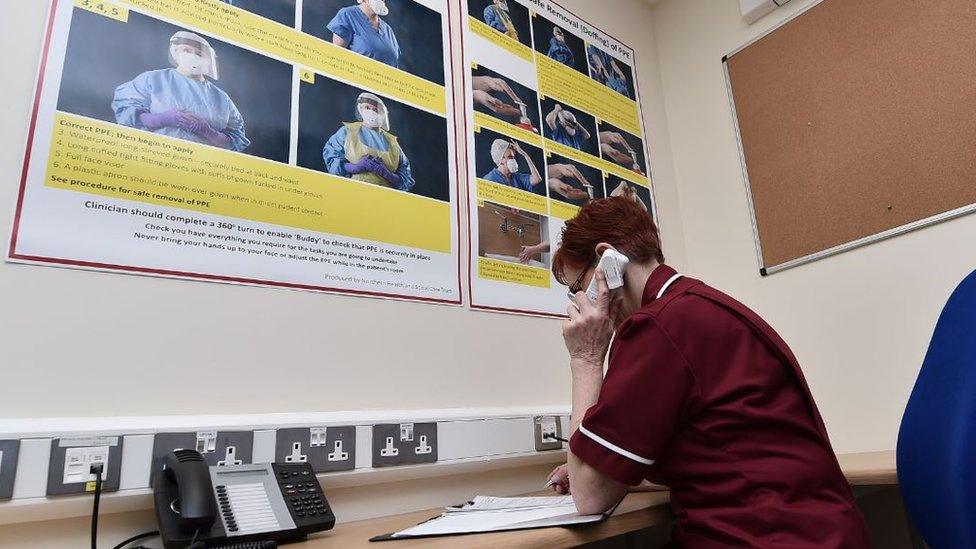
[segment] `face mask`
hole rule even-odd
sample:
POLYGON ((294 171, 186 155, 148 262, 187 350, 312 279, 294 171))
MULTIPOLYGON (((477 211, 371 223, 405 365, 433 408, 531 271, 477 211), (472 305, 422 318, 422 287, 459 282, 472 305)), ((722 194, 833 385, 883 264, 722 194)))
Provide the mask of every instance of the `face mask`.
POLYGON ((378 128, 382 125, 383 117, 377 112, 368 108, 363 107, 359 109, 359 113, 365 126, 375 129, 378 128))
POLYGON ((506 164, 506 166, 509 172, 514 173, 518 172, 519 166, 518 161, 513 158, 514 159, 509 159, 506 164))
POLYGON ((503 2, 499 4, 499 6, 500 8, 505 11, 509 11, 509 8, 507 2, 503 2))
POLYGON ((566 133, 570 136, 574 136, 577 132, 577 128, 575 127, 566 127, 565 129, 566 133))
POLYGON ((370 8, 376 15, 381 16, 385 16, 389 14, 389 10, 384 0, 368 0, 368 4, 370 8))
POLYGON ((193 76, 199 76, 203 74, 203 70, 204 60, 202 56, 190 52, 180 51, 174 55, 177 67, 181 72, 193 76))

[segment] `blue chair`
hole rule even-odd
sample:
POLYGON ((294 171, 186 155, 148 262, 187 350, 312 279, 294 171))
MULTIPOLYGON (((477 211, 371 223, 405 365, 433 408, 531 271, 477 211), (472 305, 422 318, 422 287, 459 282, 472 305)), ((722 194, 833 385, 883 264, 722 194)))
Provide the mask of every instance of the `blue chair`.
POLYGON ((963 280, 951 295, 942 312, 902 420, 897 445, 897 471, 903 498, 908 512, 925 542, 934 549, 976 548, 976 271, 963 280))

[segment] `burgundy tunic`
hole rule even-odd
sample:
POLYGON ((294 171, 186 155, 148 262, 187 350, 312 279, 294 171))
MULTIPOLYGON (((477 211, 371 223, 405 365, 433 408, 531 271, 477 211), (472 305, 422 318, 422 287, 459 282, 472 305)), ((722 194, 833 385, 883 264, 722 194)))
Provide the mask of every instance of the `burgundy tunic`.
POLYGON ((867 548, 870 543, 852 492, 838 464, 819 413, 794 355, 770 326, 742 304, 699 281, 677 275, 670 266, 656 267, 645 287, 642 306, 620 326, 610 350, 609 365, 598 402, 588 410, 570 444, 571 451, 583 461, 616 481, 635 486, 644 479, 671 487, 671 502, 676 518, 674 541, 691 548, 867 548))

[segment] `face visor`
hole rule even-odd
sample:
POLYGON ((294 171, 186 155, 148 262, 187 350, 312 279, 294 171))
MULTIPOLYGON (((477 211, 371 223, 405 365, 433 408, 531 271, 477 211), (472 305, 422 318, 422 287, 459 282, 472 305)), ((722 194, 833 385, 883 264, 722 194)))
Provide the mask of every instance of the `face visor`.
POLYGON ((168 59, 172 67, 180 68, 190 74, 207 76, 215 80, 219 80, 219 74, 216 54, 207 40, 194 33, 186 31, 178 31, 170 38, 168 59), (188 46, 193 49, 195 53, 188 53, 187 48, 182 46, 188 46))

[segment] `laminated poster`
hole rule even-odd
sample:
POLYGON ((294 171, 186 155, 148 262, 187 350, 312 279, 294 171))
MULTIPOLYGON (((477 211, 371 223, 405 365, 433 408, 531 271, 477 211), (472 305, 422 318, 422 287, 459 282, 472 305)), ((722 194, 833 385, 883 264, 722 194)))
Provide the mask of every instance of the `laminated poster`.
POLYGON ((550 273, 552 254, 558 248, 562 227, 588 201, 609 196, 626 196, 654 213, 647 149, 634 70, 634 50, 549 0, 463 0, 468 4, 464 40, 470 212, 470 289, 473 308, 506 312, 562 316, 568 307, 567 290, 550 273))
POLYGON ((12 261, 460 304, 455 135, 447 0, 61 0, 52 0, 8 259, 12 261))

